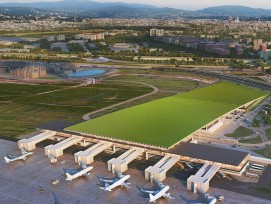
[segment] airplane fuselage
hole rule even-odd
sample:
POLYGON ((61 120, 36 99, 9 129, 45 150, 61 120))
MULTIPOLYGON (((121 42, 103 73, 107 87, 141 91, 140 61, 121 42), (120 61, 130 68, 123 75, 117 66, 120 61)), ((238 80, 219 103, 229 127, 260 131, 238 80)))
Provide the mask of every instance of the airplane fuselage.
POLYGON ((18 156, 14 158, 12 158, 4 157, 4 158, 6 162, 7 163, 8 163, 20 160, 26 160, 28 156, 32 155, 33 153, 34 152, 29 152, 18 156))
POLYGON ((157 192, 157 193, 153 195, 151 192, 149 195, 150 199, 149 202, 156 202, 156 200, 162 197, 165 198, 169 197, 169 196, 166 192, 168 191, 170 187, 168 186, 166 186, 164 187, 157 192))
POLYGON ((82 171, 79 171, 76 173, 72 175, 71 175, 68 173, 66 173, 66 180, 68 181, 72 181, 74 179, 79 178, 77 177, 88 175, 93 168, 92 166, 88 166, 90 167, 85 167, 87 168, 80 170, 82 171))
POLYGON ((106 187, 105 188, 106 191, 113 191, 111 190, 119 186, 126 186, 128 185, 124 183, 130 178, 130 175, 126 175, 124 176, 112 184, 106 187))

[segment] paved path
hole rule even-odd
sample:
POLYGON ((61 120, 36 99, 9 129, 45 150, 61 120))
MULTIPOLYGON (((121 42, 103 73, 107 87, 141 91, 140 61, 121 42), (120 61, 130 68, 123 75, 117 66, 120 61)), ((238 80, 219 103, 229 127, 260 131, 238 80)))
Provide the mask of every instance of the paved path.
POLYGON ((76 88, 87 85, 84 83, 82 84, 77 84, 79 85, 65 87, 61 89, 58 89, 50 91, 38 93, 35 95, 42 95, 52 93, 61 91, 71 89, 76 88))
MULTIPOLYGON (((146 83, 140 82, 131 81, 117 80, 113 80, 111 81, 116 81, 130 83, 135 83, 140 84, 151 87, 152 89, 153 87, 153 91, 147 94, 130 99, 113 105, 100 109, 84 115, 83 118, 83 120, 89 120, 91 119, 90 116, 98 113, 102 111, 116 107, 124 104, 127 103, 143 98, 154 94, 158 92, 158 88, 152 85, 146 83)), ((106 80, 109 81, 111 80, 106 80)))

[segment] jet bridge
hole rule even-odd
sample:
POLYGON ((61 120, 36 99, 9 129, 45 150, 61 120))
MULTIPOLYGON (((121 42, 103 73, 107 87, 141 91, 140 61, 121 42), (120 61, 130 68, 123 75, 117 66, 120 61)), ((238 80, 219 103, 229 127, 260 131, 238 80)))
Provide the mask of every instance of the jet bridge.
POLYGON ((108 170, 114 172, 116 170, 122 173, 128 170, 128 164, 138 157, 143 154, 144 150, 139 148, 132 148, 126 152, 118 157, 119 158, 114 158, 108 161, 108 170))
POLYGON ((209 165, 208 163, 205 163, 202 167, 196 174, 189 177, 187 181, 187 189, 190 190, 194 191, 194 193, 197 193, 199 189, 200 190, 204 192, 206 192, 209 188, 209 183, 210 181, 217 172, 219 171, 221 164, 217 164, 217 163, 213 165, 209 165))
POLYGON ((63 155, 63 151, 71 146, 76 144, 82 140, 83 140, 83 137, 77 136, 72 136, 54 145, 50 145, 45 147, 45 155, 47 156, 51 156, 55 158, 59 157, 63 155))
POLYGON ((160 182, 161 182, 166 179, 166 172, 171 168, 179 161, 179 157, 175 156, 165 156, 157 163, 153 166, 151 166, 146 169, 145 170, 145 179, 152 181, 155 179, 160 182))
POLYGON ((36 144, 41 142, 52 137, 56 135, 56 132, 52 131, 46 131, 44 132, 43 132, 33 137, 27 139, 23 139, 18 141, 18 145, 19 149, 25 149, 27 151, 31 151, 35 149, 36 149, 36 144))
POLYGON ((94 162, 94 156, 98 155, 99 154, 112 146, 112 143, 110 142, 100 142, 98 143, 84 151, 80 151, 74 154, 75 161, 76 163, 83 162, 85 164, 89 164, 94 162))

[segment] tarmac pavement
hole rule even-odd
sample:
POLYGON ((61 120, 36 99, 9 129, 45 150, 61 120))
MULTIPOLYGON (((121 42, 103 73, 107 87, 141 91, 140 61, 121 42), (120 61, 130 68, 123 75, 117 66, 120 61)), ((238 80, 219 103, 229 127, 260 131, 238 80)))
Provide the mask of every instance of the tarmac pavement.
MULTIPOLYGON (((77 203, 84 204, 123 204, 127 203, 132 204, 141 204, 148 203, 148 198, 144 197, 138 190, 138 187, 150 188, 153 184, 144 179, 144 171, 133 169, 129 169, 126 173, 130 175, 131 188, 117 188, 110 192, 106 192, 100 189, 97 183, 97 176, 108 177, 112 177, 115 175, 107 171, 107 164, 99 160, 93 163, 94 168, 91 174, 88 178, 79 178, 71 182, 66 182, 63 173, 63 168, 78 168, 74 161, 73 155, 67 154, 59 158, 57 164, 51 164, 44 153, 44 148, 37 148, 32 156, 25 161, 19 161, 9 164, 5 164, 3 157, 8 153, 13 154, 19 154, 17 143, 3 140, 0 140, 0 204, 26 204, 24 203, 42 204, 55 203, 55 198, 63 204, 73 204, 77 203), (56 178, 60 181, 58 185, 52 185, 51 180, 56 178), (39 192, 39 185, 45 191, 39 192)), ((168 200, 160 199, 157 204, 168 203, 177 204, 187 203, 190 201, 200 201, 199 196, 190 191, 187 191, 185 181, 171 177, 165 180, 165 184, 172 187, 169 191, 176 200, 168 200)), ((224 190, 215 188, 211 188, 208 192, 211 196, 218 195, 222 195, 226 197, 223 203, 230 204, 256 204, 268 204, 270 201, 224 190)))

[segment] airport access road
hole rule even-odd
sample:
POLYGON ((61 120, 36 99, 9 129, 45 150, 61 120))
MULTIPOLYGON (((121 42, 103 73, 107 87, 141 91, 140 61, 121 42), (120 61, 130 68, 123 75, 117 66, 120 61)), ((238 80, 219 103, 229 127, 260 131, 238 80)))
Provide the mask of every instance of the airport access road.
POLYGON ((225 74, 213 71, 213 72, 208 71, 204 71, 189 69, 179 69, 182 71, 186 72, 190 72, 196 74, 213 77, 219 78, 219 79, 232 81, 238 83, 243 84, 254 87, 266 90, 271 91, 271 84, 264 82, 257 81, 252 79, 250 79, 243 77, 227 74, 225 74))
MULTIPOLYGON (((140 96, 124 101, 107 107, 94 111, 90 113, 88 113, 83 116, 83 120, 90 120, 92 115, 93 115, 106 110, 117 107, 118 106, 131 102, 139 99, 144 98, 148 96, 152 95, 158 92, 158 88, 152 85, 146 83, 140 82, 131 81, 119 80, 114 80, 114 81, 130 83, 135 83, 140 84, 151 87, 153 90, 153 91, 144 95, 140 96)), ((108 80, 106 81, 111 81, 109 80, 108 80)))

